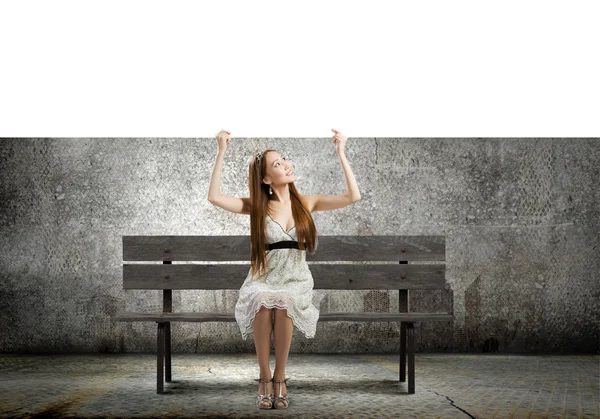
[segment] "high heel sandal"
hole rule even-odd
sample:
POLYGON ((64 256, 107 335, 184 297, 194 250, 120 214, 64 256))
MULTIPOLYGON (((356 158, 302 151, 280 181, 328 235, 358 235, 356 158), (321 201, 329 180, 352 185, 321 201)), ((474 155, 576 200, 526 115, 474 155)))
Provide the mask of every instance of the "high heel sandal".
POLYGON ((275 394, 275 399, 273 403, 273 407, 276 409, 287 409, 289 405, 289 401, 287 393, 287 384, 288 378, 287 378, 283 380, 275 380, 273 379, 275 383, 279 384, 279 394, 275 394), (281 392, 281 384, 286 384, 286 393, 284 396, 281 392))
MULTIPOLYGON (((261 409, 273 409, 273 392, 267 394, 258 394, 256 402, 257 407, 261 409)), ((259 382, 264 384, 264 389, 265 393, 267 389, 267 383, 272 382, 274 379, 269 379, 263 380, 259 378, 259 382)), ((258 392, 260 393, 260 388, 258 392)))

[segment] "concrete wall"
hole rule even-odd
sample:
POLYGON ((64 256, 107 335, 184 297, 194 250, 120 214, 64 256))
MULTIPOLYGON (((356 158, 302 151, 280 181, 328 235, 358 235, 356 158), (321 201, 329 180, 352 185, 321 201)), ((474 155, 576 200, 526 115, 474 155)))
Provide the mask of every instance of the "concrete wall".
MULTIPOLYGON (((321 235, 442 234, 447 237, 447 292, 411 292, 411 310, 418 311, 446 309, 455 311, 454 323, 416 323, 415 330, 417 351, 469 351, 598 353, 600 334, 600 139, 442 139, 350 138, 345 150, 362 194, 362 201, 340 210, 312 213, 321 235)), ((83 139, 0 139, 0 331, 0 352, 154 352, 156 348, 156 323, 117 323, 111 319, 119 310, 160 310, 162 302, 160 291, 123 291, 121 235, 249 234, 249 217, 222 210, 206 201, 209 181, 216 154, 216 139, 83 139)), ((222 176, 222 193, 248 197, 247 164, 250 154, 268 147, 278 150, 294 161, 298 189, 303 193, 339 194, 345 192, 345 179, 330 138, 310 139, 233 139, 226 153, 222 176)), ((315 339, 306 339, 295 330, 290 352, 395 352, 398 347, 398 326, 393 323, 333 323, 319 323, 315 339)), ((172 327, 174 352, 254 352, 254 341, 242 341, 237 323, 175 323, 172 327)), ((321 311, 368 310, 378 306, 398 310, 398 291, 380 293, 315 290, 314 302, 321 311)), ((238 290, 224 291, 174 291, 174 311, 233 311, 238 290)))

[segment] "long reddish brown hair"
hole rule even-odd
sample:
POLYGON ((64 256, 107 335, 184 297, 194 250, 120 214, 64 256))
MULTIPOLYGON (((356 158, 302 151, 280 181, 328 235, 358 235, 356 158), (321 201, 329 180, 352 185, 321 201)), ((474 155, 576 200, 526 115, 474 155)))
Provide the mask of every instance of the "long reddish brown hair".
MULTIPOLYGON (((251 254, 252 276, 265 274, 266 268, 266 247, 267 243, 266 232, 266 217, 268 213, 269 193, 269 185, 261 182, 266 173, 266 153, 277 150, 268 149, 263 152, 261 159, 257 162, 255 155, 249 166, 249 183, 251 206, 250 220, 251 226, 251 254)), ((296 235, 300 250, 304 250, 313 255, 318 243, 317 231, 306 201, 292 181, 289 185, 292 213, 295 223, 296 235)))

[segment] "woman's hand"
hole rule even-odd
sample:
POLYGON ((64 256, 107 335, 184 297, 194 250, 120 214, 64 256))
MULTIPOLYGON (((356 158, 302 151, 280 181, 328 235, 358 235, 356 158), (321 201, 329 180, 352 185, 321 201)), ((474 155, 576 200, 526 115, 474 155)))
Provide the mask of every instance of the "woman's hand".
POLYGON ((225 130, 221 130, 216 136, 218 147, 219 152, 225 152, 227 147, 227 143, 228 145, 231 140, 230 137, 230 132, 225 130))
POLYGON ((345 146, 347 139, 348 138, 341 133, 341 132, 334 129, 330 129, 335 133, 332 138, 334 143, 336 144, 336 151, 338 155, 344 152, 345 150, 345 146))

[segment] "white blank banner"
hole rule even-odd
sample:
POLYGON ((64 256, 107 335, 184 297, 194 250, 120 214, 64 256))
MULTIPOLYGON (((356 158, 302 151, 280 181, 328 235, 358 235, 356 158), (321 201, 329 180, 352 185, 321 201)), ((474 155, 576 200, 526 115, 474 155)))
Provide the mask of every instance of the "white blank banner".
POLYGON ((598 47, 597 1, 508 1, 498 2, 464 1, 285 1, 204 1, 97 1, 25 1, 0 3, 0 136, 44 137, 212 137, 222 128, 239 137, 327 137, 334 127, 350 137, 525 137, 598 136, 600 111, 598 47))

